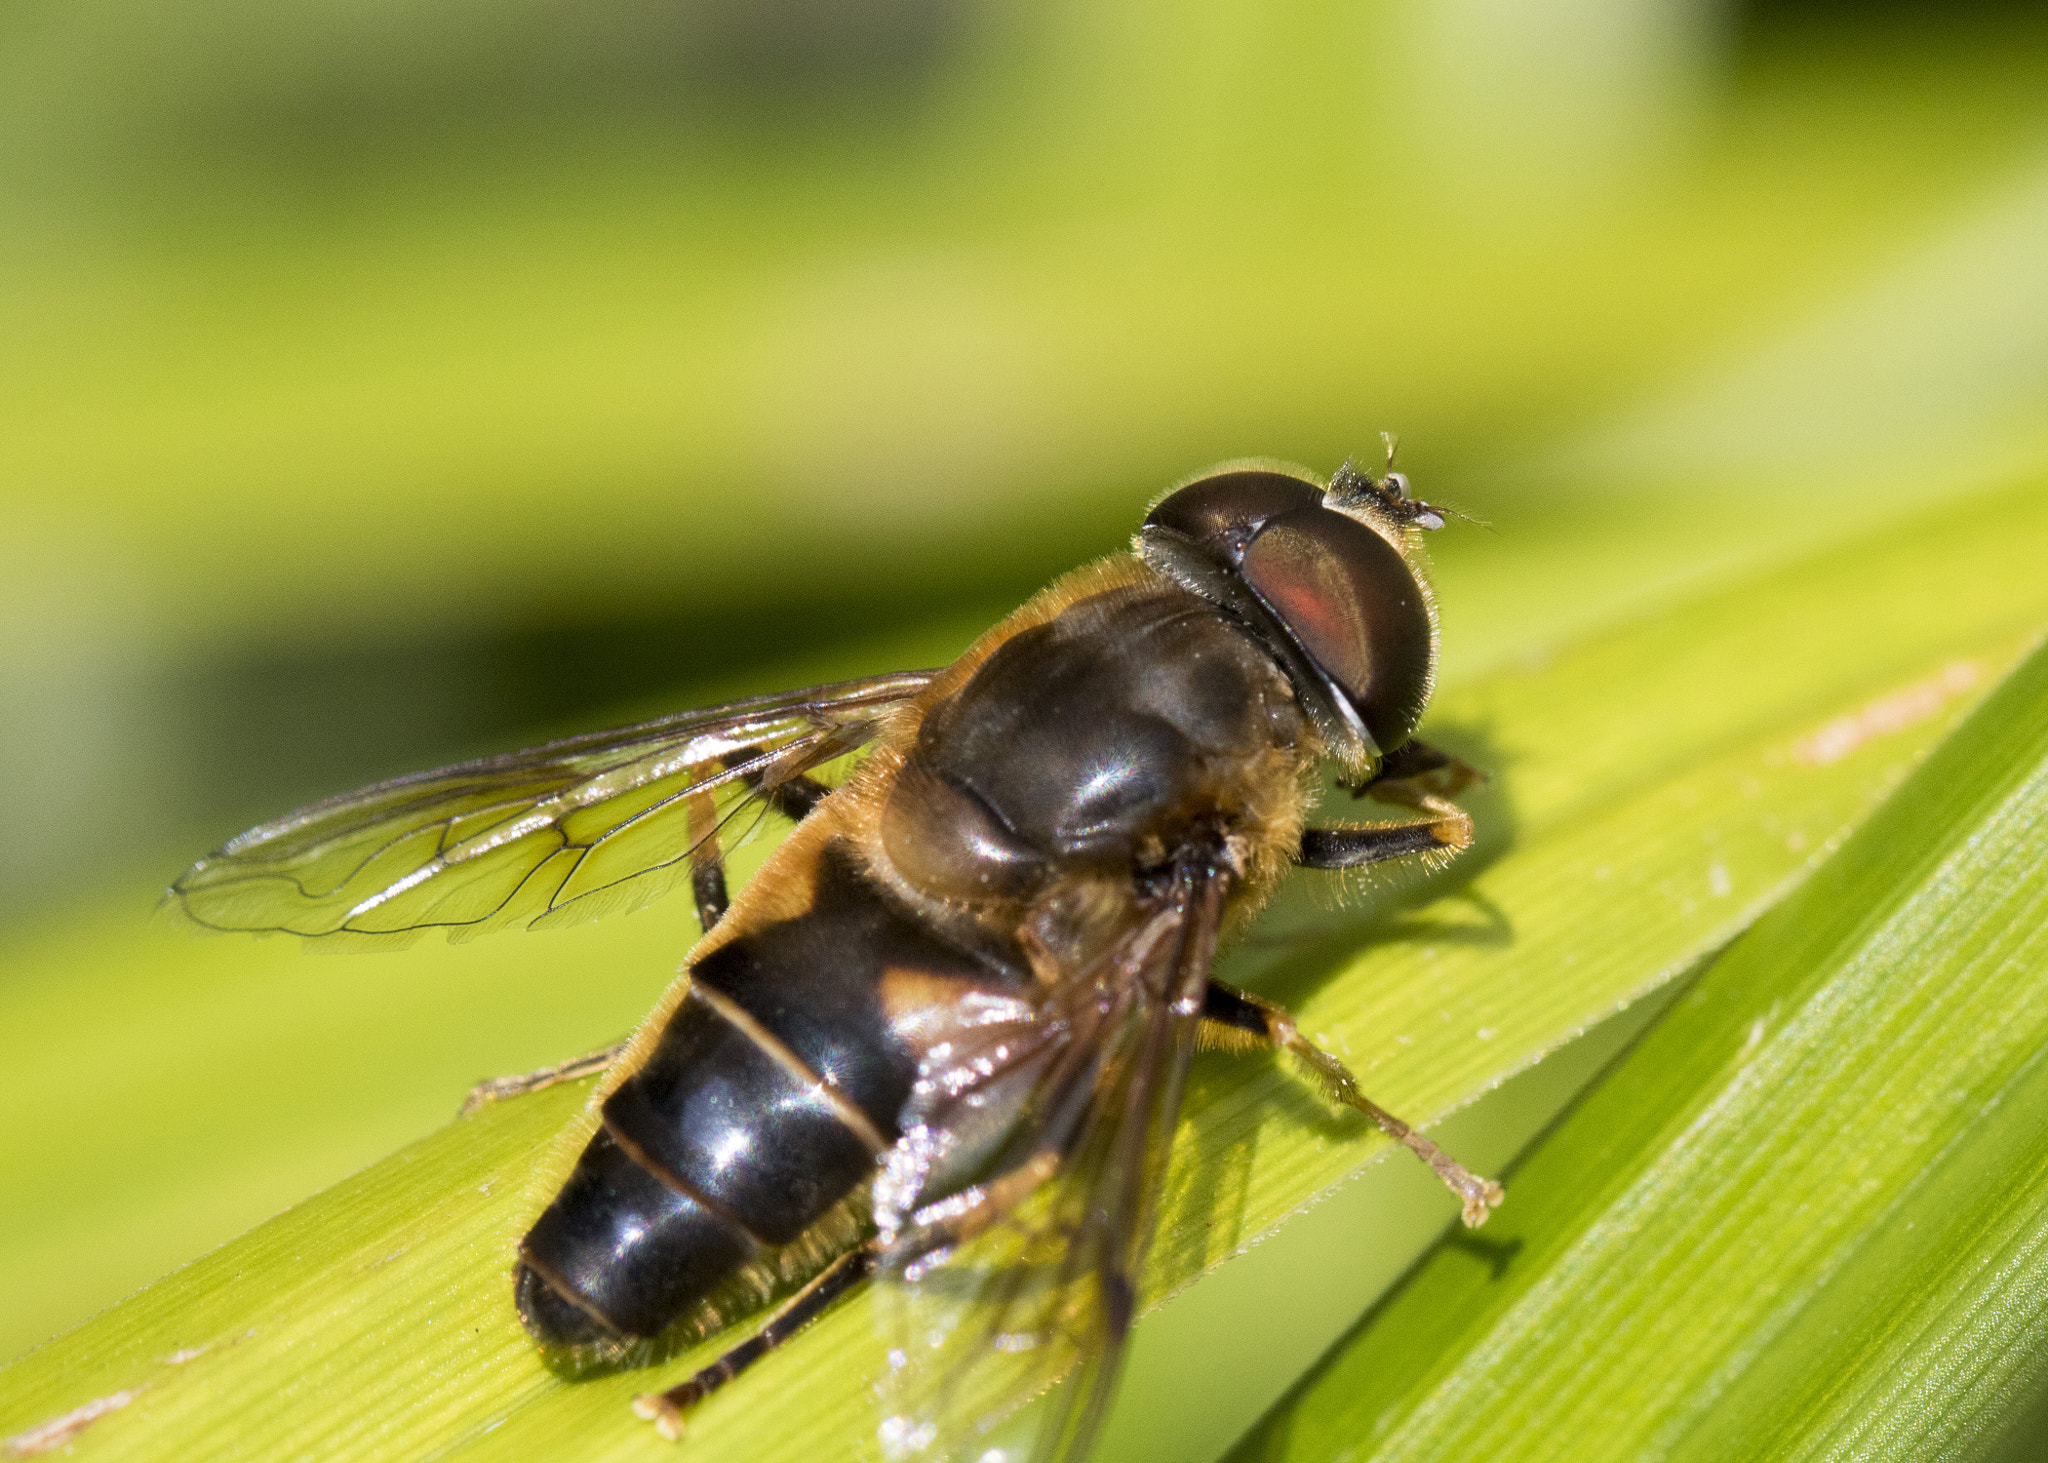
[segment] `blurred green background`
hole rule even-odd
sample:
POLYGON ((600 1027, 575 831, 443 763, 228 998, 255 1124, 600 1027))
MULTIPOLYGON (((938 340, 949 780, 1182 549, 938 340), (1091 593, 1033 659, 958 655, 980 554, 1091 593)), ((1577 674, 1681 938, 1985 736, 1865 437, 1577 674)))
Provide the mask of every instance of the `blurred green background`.
POLYGON ((23 1, 0 15, 0 743, 14 830, 0 850, 0 1360, 442 1121, 468 1081, 600 1045, 645 1010, 694 930, 681 908, 584 933, 328 963, 281 945, 193 940, 149 924, 155 892, 193 856, 255 820, 362 781, 559 732, 812 679, 938 662, 1053 573, 1121 545, 1151 494, 1217 458, 1262 453, 1329 468, 1395 430, 1418 491, 1488 522, 1435 536, 1449 681, 1857 528, 2048 462, 2048 16, 2024 4, 1440 0, 1016 4, 1009 0, 453 0, 439 7, 23 1))

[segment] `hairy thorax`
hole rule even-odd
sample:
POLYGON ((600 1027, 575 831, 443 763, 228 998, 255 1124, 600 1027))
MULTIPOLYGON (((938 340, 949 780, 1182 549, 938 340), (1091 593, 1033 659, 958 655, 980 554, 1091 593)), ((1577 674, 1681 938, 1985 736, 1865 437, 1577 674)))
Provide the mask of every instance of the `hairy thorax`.
POLYGON ((1067 577, 998 627, 919 705, 913 726, 882 752, 860 840, 876 874, 943 928, 1007 933, 1025 964, 1043 978, 1074 969, 1113 931, 1191 837, 1223 840, 1241 867, 1236 901, 1256 903, 1278 876, 1299 835, 1314 757, 1306 724, 1285 679, 1264 652, 1212 607, 1131 560, 1117 560, 1067 577))

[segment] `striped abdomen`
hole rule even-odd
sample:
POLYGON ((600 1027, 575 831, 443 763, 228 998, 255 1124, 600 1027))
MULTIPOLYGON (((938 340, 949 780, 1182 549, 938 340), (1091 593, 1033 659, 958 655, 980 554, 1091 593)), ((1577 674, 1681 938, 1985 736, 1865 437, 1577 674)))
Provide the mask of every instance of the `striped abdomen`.
POLYGON ((941 942, 890 906, 834 843, 820 852, 813 904, 802 915, 730 938, 691 967, 692 987, 641 1066, 603 1102, 603 1122, 565 1186, 522 1242, 517 1295, 529 1327, 544 1342, 614 1354, 665 1331, 748 1266, 798 1239, 873 1174, 879 1153, 895 1139, 931 1016, 969 989, 1003 988, 1011 978, 941 942))

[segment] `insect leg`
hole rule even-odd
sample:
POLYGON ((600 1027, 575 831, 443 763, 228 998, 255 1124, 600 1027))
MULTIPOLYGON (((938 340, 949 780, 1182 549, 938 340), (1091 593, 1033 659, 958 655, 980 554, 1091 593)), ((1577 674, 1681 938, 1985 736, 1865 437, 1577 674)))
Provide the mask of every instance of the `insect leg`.
MULTIPOLYGON (((743 779, 750 788, 761 795, 777 812, 794 821, 800 821, 816 808, 823 799, 832 792, 833 788, 806 773, 798 773, 769 784, 761 773, 747 774, 743 779)), ((734 761, 747 754, 736 754, 734 761)))
POLYGON ((1470 844, 1470 820, 1455 805, 1445 804, 1442 815, 1427 821, 1358 827, 1308 828, 1303 831, 1296 861, 1303 867, 1325 870, 1341 870, 1417 855, 1456 853, 1470 844))
POLYGON ((466 1117, 497 1100, 526 1094, 602 1071, 623 1051, 626 1043, 622 1042, 597 1052, 524 1074, 489 1079, 475 1086, 466 1097, 459 1110, 459 1116, 466 1117))
POLYGON ((655 1422, 658 1431, 671 1440, 681 1437, 686 1411, 736 1377, 818 1317, 840 1297, 871 1274, 876 1259, 873 1249, 864 1245, 841 1255, 780 1307, 753 1337, 735 1346, 681 1384, 662 1393, 640 1395, 633 1400, 634 1410, 640 1417, 655 1422))
POLYGON ((1304 831, 1297 860, 1303 866, 1321 869, 1351 868, 1419 854, 1453 854, 1469 846, 1473 835, 1470 816, 1451 799, 1481 779, 1481 773, 1467 764, 1425 744, 1411 741, 1386 758, 1377 777, 1353 794, 1424 814, 1419 821, 1358 827, 1312 828, 1304 831))
POLYGON ((1375 777, 1353 794, 1409 806, 1412 793, 1419 792, 1449 799, 1486 780, 1483 772, 1458 758, 1424 742, 1411 739, 1384 758, 1375 777))
MULTIPOLYGON (((686 799, 690 841, 691 885, 701 930, 708 933, 728 909, 730 902, 718 829, 717 807, 708 792, 695 792, 686 799)), ((741 782, 778 812, 794 821, 802 821, 832 789, 804 772, 770 783, 760 771, 742 774, 741 782)), ((727 765, 737 765, 764 755, 761 748, 748 747, 720 759, 727 765)))
MULTIPOLYGON (((690 841, 691 884, 701 928, 707 932, 720 920, 729 904, 715 804, 709 792, 690 793, 686 803, 690 841)), ((625 1046, 620 1043, 602 1051, 525 1074, 489 1079, 470 1090, 458 1113, 467 1117, 491 1102, 535 1091, 604 1070, 625 1046)))
POLYGON ((686 807, 690 845, 691 887, 701 931, 708 933, 730 907, 715 803, 709 793, 699 791, 687 795, 686 807))
POLYGON ((1462 1218, 1467 1227, 1478 1227, 1505 1195, 1499 1183, 1474 1174, 1409 1125, 1365 1097, 1353 1075, 1336 1057, 1310 1043, 1299 1031, 1291 1015, 1277 1005, 1212 979, 1207 988, 1203 1012, 1204 1034, 1211 1045, 1243 1051, 1256 1044, 1286 1050, 1304 1063, 1331 1100, 1363 1112, 1390 1136, 1419 1156, 1462 1201, 1462 1218))
MULTIPOLYGON (((691 883, 701 928, 707 932, 721 919, 729 905, 716 803, 707 791, 688 795, 691 883)), ((601 1071, 623 1050, 624 1042, 602 1051, 529 1073, 491 1079, 475 1086, 464 1100, 458 1115, 468 1116, 493 1101, 535 1091, 601 1071)), ((765 787, 762 775, 754 772, 742 780, 786 816, 798 821, 833 789, 803 773, 765 787)), ((739 762, 759 753, 756 748, 730 754, 729 760, 739 762)))

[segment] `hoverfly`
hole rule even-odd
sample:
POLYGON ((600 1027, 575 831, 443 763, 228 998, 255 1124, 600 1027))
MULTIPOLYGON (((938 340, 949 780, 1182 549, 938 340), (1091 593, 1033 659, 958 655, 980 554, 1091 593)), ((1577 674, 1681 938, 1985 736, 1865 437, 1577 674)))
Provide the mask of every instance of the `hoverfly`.
POLYGON ((1344 1066, 1301 1036, 1285 1010, 1210 977, 1218 938, 1257 909, 1292 863, 1328 870, 1456 853, 1470 842, 1470 818, 1452 801, 1478 774, 1411 737, 1432 687, 1437 629, 1413 540, 1444 522, 1401 478, 1235 462, 1179 485, 1155 502, 1130 552, 1069 573, 988 632, 952 665, 769 696, 402 778, 323 802, 235 838, 173 884, 169 899, 203 926, 332 938, 553 926, 636 905, 687 881, 706 933, 637 1035, 607 1053, 477 1089, 481 1101, 602 1069, 588 1142, 568 1179, 519 1244, 512 1291, 527 1328, 559 1367, 644 1365, 793 1289, 754 1336, 676 1387, 634 1404, 673 1438, 688 1410, 871 1276, 886 1282, 912 1323, 889 1359, 884 1451, 896 1458, 944 1456, 974 1444, 989 1417, 948 1413, 977 1367, 1007 1356, 1035 1391, 1080 1367, 1047 1409, 1033 1456, 1078 1459, 1103 1417, 1129 1326, 1187 1070, 1198 1043, 1292 1052, 1333 1099, 1359 1109, 1431 1164, 1476 1226, 1503 1194, 1366 1098, 1344 1066), (1330 762, 1343 785, 1407 815, 1363 826, 1305 827, 1330 762), (723 854, 770 810, 796 827, 729 904, 723 854))

